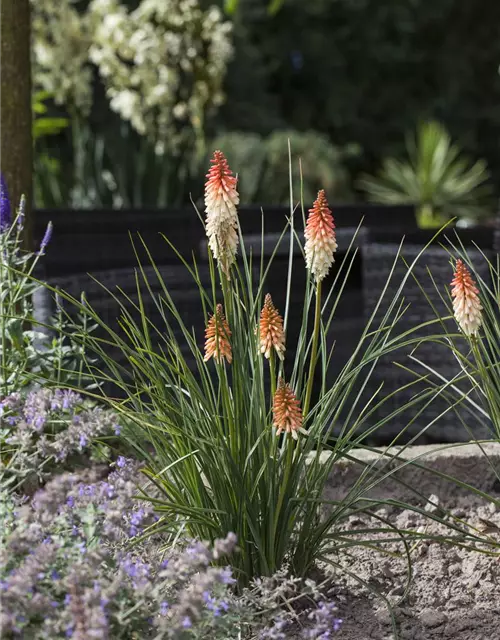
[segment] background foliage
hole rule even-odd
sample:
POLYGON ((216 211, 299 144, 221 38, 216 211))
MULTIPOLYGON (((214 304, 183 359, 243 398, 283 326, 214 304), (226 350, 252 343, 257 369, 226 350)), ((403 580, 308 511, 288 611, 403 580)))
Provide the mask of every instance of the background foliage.
POLYGON ((486 0, 470 3, 441 0, 432 3, 421 0, 287 0, 274 16, 268 15, 267 0, 240 0, 235 20, 234 37, 235 54, 226 83, 227 100, 221 112, 220 124, 228 129, 247 130, 267 134, 277 127, 305 130, 314 129, 328 135, 336 145, 358 143, 365 152, 354 161, 354 170, 376 171, 383 157, 404 155, 405 132, 414 129, 419 120, 433 118, 442 121, 467 154, 486 159, 497 182, 500 175, 500 155, 497 142, 500 132, 500 78, 498 74, 500 43, 498 28, 500 21, 500 4, 486 0))
MULTIPOLYGON (((284 0, 274 11, 267 0, 199 0, 203 11, 217 4, 225 13, 224 20, 232 23, 233 56, 222 85, 225 101, 215 118, 206 118, 196 135, 188 136, 178 152, 155 157, 154 145, 135 132, 110 109, 102 84, 92 80, 93 109, 77 130, 69 129, 36 145, 43 153, 58 159, 57 177, 47 178, 50 188, 39 192, 40 203, 50 207, 71 200, 73 206, 161 206, 188 203, 190 191, 200 176, 204 152, 222 135, 237 132, 265 137, 290 131, 318 133, 340 151, 353 145, 361 153, 344 155, 332 171, 349 174, 349 182, 355 184, 361 173, 377 173, 384 158, 405 156, 405 136, 422 121, 435 120, 443 124, 468 157, 487 160, 494 186, 500 179, 500 155, 497 142, 500 132, 500 75, 499 4, 488 0, 469 3, 441 0, 431 3, 420 0, 284 0), (139 165, 138 176, 130 166, 132 158, 139 165), (182 175, 180 183, 171 177, 182 175)), ((139 7, 139 0, 120 0, 130 12, 139 7)), ((80 0, 72 6, 83 15, 90 2, 80 0)), ((64 118, 65 110, 58 109, 48 114, 64 118)), ((50 0, 32 0, 34 5, 46 4, 50 0)), ((359 191, 350 197, 364 198, 359 191)))

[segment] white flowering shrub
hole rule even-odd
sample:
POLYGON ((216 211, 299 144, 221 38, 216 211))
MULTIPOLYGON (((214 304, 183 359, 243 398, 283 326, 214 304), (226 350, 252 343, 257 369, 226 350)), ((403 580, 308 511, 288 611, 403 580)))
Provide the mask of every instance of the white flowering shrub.
POLYGON ((86 116, 92 105, 92 71, 89 58, 89 50, 91 43, 91 34, 87 15, 79 13, 74 2, 70 0, 31 0, 32 10, 32 73, 36 90, 47 91, 58 105, 64 105, 70 109, 74 109, 86 116))
POLYGON ((223 101, 222 84, 232 49, 230 38, 231 24, 223 19, 223 14, 216 5, 203 10, 197 0, 142 0, 137 9, 130 11, 118 0, 91 0, 86 11, 78 10, 74 0, 31 0, 33 8, 33 68, 35 85, 53 93, 56 103, 74 107, 83 115, 88 114, 92 103, 92 64, 104 85, 110 108, 139 133, 153 141, 158 154, 177 148, 182 139, 181 130, 193 132, 202 138, 205 120, 223 101))

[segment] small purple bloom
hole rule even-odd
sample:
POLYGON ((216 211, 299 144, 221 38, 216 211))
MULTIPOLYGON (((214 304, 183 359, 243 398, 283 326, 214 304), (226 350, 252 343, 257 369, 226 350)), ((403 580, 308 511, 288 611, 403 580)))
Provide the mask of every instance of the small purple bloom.
POLYGON ((163 601, 160 605, 160 615, 162 616, 166 616, 168 611, 169 605, 167 601, 163 601))
POLYGON ((11 206, 6 183, 2 172, 0 175, 0 234, 6 231, 10 228, 11 222, 11 206))
POLYGON ((121 425, 117 424, 115 425, 114 426, 114 431, 115 435, 119 436, 121 433, 122 428, 121 425))
POLYGON ((87 446, 88 442, 88 441, 85 435, 81 434, 79 440, 80 447, 83 448, 87 446))
POLYGON ((145 512, 143 508, 142 508, 132 514, 131 519, 131 524, 133 525, 137 525, 141 524, 145 514, 145 512))
POLYGON ((71 495, 69 495, 67 499, 66 504, 71 508, 73 508, 75 504, 75 498, 71 495))
POLYGON ((49 222, 47 226, 46 230, 41 242, 39 250, 38 255, 44 255, 45 251, 45 250, 51 239, 53 230, 53 226, 52 222, 49 222))
POLYGON ((60 575, 56 570, 52 570, 51 574, 51 579, 54 580, 59 580, 61 576, 60 575))
POLYGON ((119 456, 117 460, 116 464, 119 468, 123 468, 126 464, 127 461, 125 457, 123 456, 119 456))
POLYGON ((38 416, 34 421, 34 426, 37 431, 41 431, 46 421, 46 420, 45 416, 38 416))
POLYGON ((86 553, 86 546, 85 542, 81 542, 76 545, 82 555, 86 553))
POLYGON ((235 583, 236 581, 232 576, 232 572, 230 568, 226 567, 225 569, 221 571, 220 578, 221 576, 221 582, 226 585, 230 585, 235 583))
POLYGON ((182 626, 185 628, 191 628, 192 626, 192 622, 190 617, 188 616, 187 616, 183 619, 182 626))

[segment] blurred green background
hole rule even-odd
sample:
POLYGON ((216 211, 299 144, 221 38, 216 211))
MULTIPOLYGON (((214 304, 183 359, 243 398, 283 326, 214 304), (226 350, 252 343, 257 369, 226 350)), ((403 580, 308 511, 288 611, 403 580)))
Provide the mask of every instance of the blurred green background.
POLYGON ((424 214, 419 221, 428 227, 453 214, 469 220, 494 216, 500 181, 500 75, 500 3, 489 0, 462 3, 455 0, 286 0, 269 4, 269 0, 187 0, 183 18, 176 27, 159 10, 139 18, 140 0, 58 0, 32 0, 34 55, 33 71, 34 91, 43 97, 46 112, 37 111, 37 119, 51 119, 55 126, 42 129, 35 142, 36 170, 36 204, 40 207, 161 207, 182 205, 200 197, 208 156, 214 147, 221 147, 241 179, 242 202, 276 205, 287 201, 287 140, 291 139, 293 155, 302 157, 306 200, 310 200, 318 186, 325 186, 332 201, 414 202, 424 214), (49 90, 62 84, 49 79, 43 65, 44 51, 37 39, 47 48, 71 50, 90 89, 90 103, 83 110, 71 89, 62 98, 49 90), (156 29, 177 37, 157 57, 177 74, 178 82, 165 86, 140 59, 140 47, 129 53, 112 39, 118 23, 135 35, 127 41, 143 40, 156 29), (173 91, 161 108, 141 105, 149 119, 146 133, 137 130, 127 113, 123 92, 130 88, 105 75, 106 56, 129 67, 130 76, 149 75, 135 87, 142 97, 173 91), (117 17, 109 22, 105 39, 97 30, 99 13, 117 17), (169 109, 177 114, 163 130, 160 122, 169 109), (217 13, 216 28, 206 29, 205 21, 217 13), (196 104, 196 111, 182 112, 182 104, 196 104), (194 56, 191 70, 183 67, 188 56, 194 56), (430 123, 432 131, 422 138, 422 128, 430 123), (204 89, 198 82, 207 76, 212 79, 204 89))

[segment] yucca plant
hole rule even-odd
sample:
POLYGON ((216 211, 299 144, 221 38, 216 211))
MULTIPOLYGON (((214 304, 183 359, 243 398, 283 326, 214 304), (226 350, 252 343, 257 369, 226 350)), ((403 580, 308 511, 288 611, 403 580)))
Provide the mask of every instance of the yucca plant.
MULTIPOLYGON (((434 282, 435 286, 448 310, 449 317, 440 317, 443 333, 435 339, 450 349, 457 361, 457 374, 452 380, 445 380, 418 358, 418 349, 412 357, 431 377, 435 384, 445 388, 450 401, 458 406, 458 418, 467 429, 467 416, 472 414, 495 439, 500 440, 500 269, 499 255, 494 262, 482 252, 482 256, 488 267, 489 279, 485 279, 475 268, 459 238, 455 242, 449 241, 450 273, 454 275, 447 293, 442 293, 442 283, 434 282), (449 323, 454 320, 456 331, 449 323)), ((471 432, 471 438, 475 440, 475 435, 471 432)))
POLYGON ((479 160, 473 163, 463 155, 461 148, 452 142, 449 134, 443 125, 438 122, 432 121, 420 124, 415 136, 407 136, 407 159, 399 160, 391 157, 384 160, 380 173, 376 176, 364 175, 359 182, 360 188, 366 192, 371 201, 384 204, 414 204, 417 208, 417 222, 422 227, 439 227, 443 222, 452 217, 456 217, 474 220, 489 213, 487 203, 493 192, 488 182, 489 174, 485 160, 479 160))

